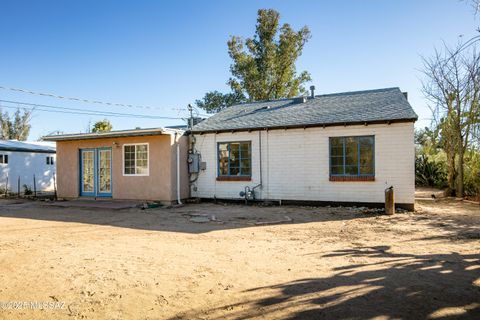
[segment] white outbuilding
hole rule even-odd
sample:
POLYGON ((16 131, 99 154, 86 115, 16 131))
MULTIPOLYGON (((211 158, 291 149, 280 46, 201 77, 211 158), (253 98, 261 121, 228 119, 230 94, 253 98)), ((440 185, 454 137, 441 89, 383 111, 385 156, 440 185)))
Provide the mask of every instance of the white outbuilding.
POLYGON ((27 142, 12 140, 0 140, 0 190, 4 193, 7 186, 8 192, 17 193, 19 189, 21 193, 29 190, 33 192, 35 189, 38 193, 45 192, 54 192, 54 178, 56 170, 56 150, 55 143, 47 142, 27 142))

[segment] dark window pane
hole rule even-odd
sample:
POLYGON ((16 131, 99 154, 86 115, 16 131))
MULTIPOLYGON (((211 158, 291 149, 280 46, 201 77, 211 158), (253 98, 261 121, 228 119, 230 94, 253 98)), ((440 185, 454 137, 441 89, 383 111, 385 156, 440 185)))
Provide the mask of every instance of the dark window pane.
POLYGON ((344 137, 334 137, 330 139, 330 175, 340 175, 344 174, 343 170, 344 160, 344 137))
POLYGON ((363 175, 373 175, 374 173, 373 166, 360 166, 360 174, 363 175))
POLYGON ((331 153, 330 151, 331 156, 343 157, 343 147, 338 148, 334 147, 336 148, 331 148, 331 153))
POLYGON ((228 144, 224 143, 220 143, 218 146, 218 150, 219 154, 218 156, 219 162, 219 174, 222 175, 228 175, 228 144))
POLYGON ((8 164, 8 155, 4 155, 4 163, 7 164, 8 164))
POLYGON ((345 165, 348 166, 357 166, 358 164, 358 141, 356 138, 352 137, 347 137, 345 143, 345 165))
POLYGON ((365 175, 374 175, 374 154, 373 149, 374 141, 373 137, 359 137, 360 153, 360 157, 359 161, 360 169, 360 174, 365 175))
POLYGON ((335 156, 331 157, 331 165, 334 166, 343 166, 343 156, 335 156))
POLYGON ((340 175, 344 174, 343 170, 343 166, 332 166, 331 169, 331 174, 334 175, 340 175))
POLYGON ((242 158, 240 167, 251 167, 251 160, 249 159, 243 159, 242 158))
POLYGON ((250 158, 250 143, 248 142, 244 143, 242 143, 240 144, 241 156, 243 158, 250 158))
POLYGON ((331 139, 330 137, 330 142, 332 147, 339 147, 343 146, 343 142, 344 138, 342 137, 332 137, 331 139))
POLYGON ((221 159, 219 163, 219 171, 220 175, 228 175, 228 162, 224 160, 227 160, 225 159, 221 159))
MULTIPOLYGON (((230 160, 230 168, 235 167, 240 167, 240 144, 236 143, 231 143, 230 146, 230 150, 229 154, 230 160)), ((231 170, 230 174, 233 175, 239 174, 237 173, 233 173, 231 168, 231 170)))
POLYGON ((345 166, 345 174, 348 175, 358 175, 358 166, 345 166))
POLYGON ((242 167, 242 171, 241 174, 246 176, 250 176, 251 174, 251 168, 249 167, 242 167))
POLYGON ((373 146, 374 141, 374 137, 359 137, 359 141, 361 146, 373 146))
POLYGON ((239 175, 240 173, 240 168, 238 167, 230 167, 230 175, 239 175))

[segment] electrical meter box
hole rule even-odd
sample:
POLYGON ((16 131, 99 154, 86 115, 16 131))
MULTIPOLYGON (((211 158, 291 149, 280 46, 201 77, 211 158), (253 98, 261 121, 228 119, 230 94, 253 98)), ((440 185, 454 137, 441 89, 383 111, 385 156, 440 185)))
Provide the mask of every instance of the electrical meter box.
POLYGON ((189 173, 198 173, 200 170, 200 154, 198 153, 190 153, 188 156, 189 173))

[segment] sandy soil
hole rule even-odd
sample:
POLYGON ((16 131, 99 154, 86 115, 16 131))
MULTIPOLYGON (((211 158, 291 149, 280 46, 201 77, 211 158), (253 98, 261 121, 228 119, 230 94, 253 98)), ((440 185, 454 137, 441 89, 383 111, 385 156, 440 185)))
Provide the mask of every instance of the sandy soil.
POLYGON ((0 201, 0 318, 11 319, 221 319, 272 318, 309 319, 480 319, 480 205, 450 199, 417 203, 417 212, 386 216, 363 213, 361 209, 341 208, 273 207, 203 204, 171 209, 132 209, 116 210, 49 207, 36 202, 0 201), (196 224, 189 219, 196 214, 214 215, 217 221, 196 224), (11 302, 51 302, 43 309, 33 309, 26 304, 15 308, 11 302), (294 221, 275 225, 263 225, 255 223, 287 220, 286 215, 294 221))

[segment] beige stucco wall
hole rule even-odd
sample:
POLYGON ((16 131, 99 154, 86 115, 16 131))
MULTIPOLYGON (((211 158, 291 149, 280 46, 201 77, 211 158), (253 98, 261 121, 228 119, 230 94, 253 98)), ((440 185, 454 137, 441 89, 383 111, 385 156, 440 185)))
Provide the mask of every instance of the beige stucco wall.
MULTIPOLYGON (((112 148, 112 199, 152 200, 170 202, 176 200, 176 163, 172 166, 172 161, 176 161, 176 154, 175 135, 154 135, 150 136, 126 137, 61 141, 57 141, 57 181, 58 197, 63 198, 75 198, 79 196, 79 153, 79 149, 108 147, 112 148), (149 143, 149 176, 123 176, 123 145, 132 143, 149 143)), ((181 198, 188 198, 188 179, 186 157, 181 159, 181 198)), ((177 136, 181 149, 181 153, 187 154, 187 136, 177 136)))
MULTIPOLYGON (((375 125, 335 126, 323 128, 314 128, 261 131, 262 175, 262 186, 255 195, 260 199, 347 202, 361 202, 380 203, 384 201, 384 189, 394 185, 396 203, 413 204, 415 187, 414 182, 414 122, 375 125), (348 136, 360 136, 363 135, 375 135, 375 181, 361 182, 337 182, 329 181, 329 137, 348 136)), ((196 135, 196 149, 201 153, 202 161, 206 161, 207 169, 201 172, 193 189, 192 196, 207 198, 221 198, 240 199, 239 193, 246 186, 254 186, 260 183, 260 142, 259 131, 196 135), (252 141, 252 180, 247 182, 243 181, 216 181, 217 171, 217 143, 226 141, 252 141)))

